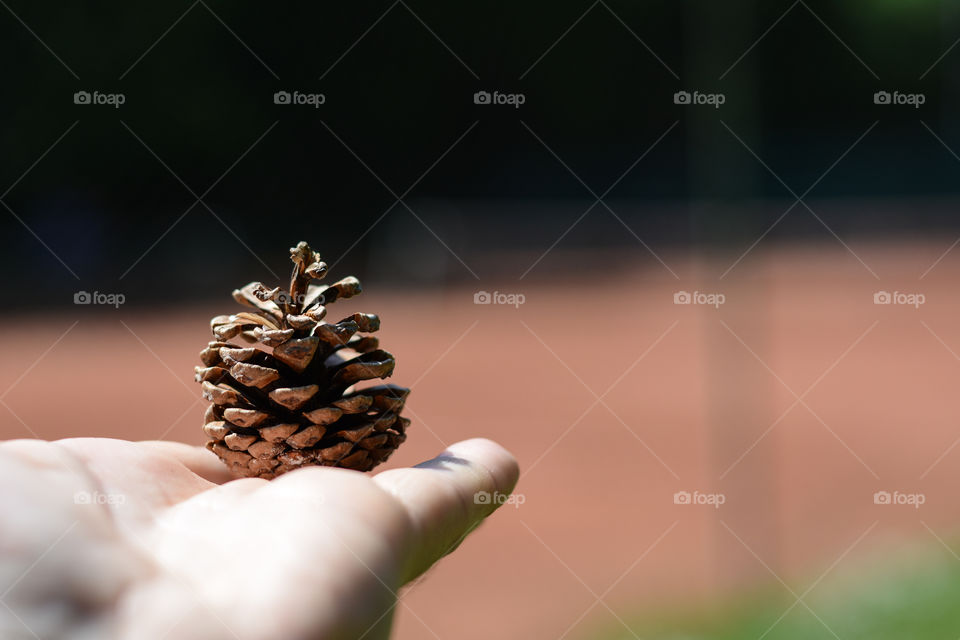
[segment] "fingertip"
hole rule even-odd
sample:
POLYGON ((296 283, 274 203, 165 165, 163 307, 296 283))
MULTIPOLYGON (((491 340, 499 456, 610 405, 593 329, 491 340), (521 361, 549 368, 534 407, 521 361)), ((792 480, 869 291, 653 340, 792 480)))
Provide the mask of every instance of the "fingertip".
POLYGON ((188 469, 205 480, 217 484, 221 484, 229 482, 235 478, 228 468, 215 454, 204 447, 189 445, 184 443, 159 440, 143 441, 136 443, 143 448, 174 459, 182 464, 188 469))
POLYGON ((512 492, 518 482, 520 474, 519 464, 513 454, 495 441, 485 438, 474 438, 451 445, 444 453, 470 462, 485 469, 490 475, 493 480, 495 489, 504 495, 512 492))

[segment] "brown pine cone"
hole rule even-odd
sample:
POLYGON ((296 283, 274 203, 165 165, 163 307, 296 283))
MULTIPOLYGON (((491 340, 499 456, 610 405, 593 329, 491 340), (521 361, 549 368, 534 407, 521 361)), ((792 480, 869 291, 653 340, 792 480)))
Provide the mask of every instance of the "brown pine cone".
POLYGON ((366 471, 385 461, 405 439, 409 420, 399 415, 410 390, 392 385, 374 386, 355 390, 352 385, 361 381, 390 377, 396 364, 393 355, 378 348, 378 338, 359 334, 378 331, 380 322, 376 315, 356 313, 334 324, 323 321, 329 304, 361 293, 361 284, 351 276, 328 286, 309 283, 325 277, 327 266, 304 241, 290 250, 294 266, 288 293, 253 282, 233 292, 233 297, 251 310, 212 318, 211 325, 215 339, 199 355, 205 367, 196 367, 196 380, 202 384, 204 398, 212 402, 206 413, 203 430, 211 439, 206 446, 220 457, 236 475, 270 478, 305 465, 336 466, 366 471), (238 338, 246 344, 230 342, 238 338))

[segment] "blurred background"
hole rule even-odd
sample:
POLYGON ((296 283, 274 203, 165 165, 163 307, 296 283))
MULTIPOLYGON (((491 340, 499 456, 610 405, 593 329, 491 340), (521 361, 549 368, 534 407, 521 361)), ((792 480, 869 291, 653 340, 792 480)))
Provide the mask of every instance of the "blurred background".
POLYGON ((382 343, 399 359, 393 382, 412 387, 410 439, 387 466, 415 464, 461 438, 487 435, 515 451, 524 473, 515 496, 456 553, 400 595, 396 638, 952 638, 960 635, 959 449, 960 277, 960 5, 929 0, 757 1, 486 3, 454 6, 414 0, 276 8, 202 0, 140 6, 79 2, 55 9, 22 0, 2 0, 0 58, 6 60, 0 108, 0 260, 9 302, 0 322, 0 438, 98 436, 202 442, 202 403, 192 373, 212 315, 234 312, 230 290, 252 280, 282 284, 288 273, 287 248, 305 239, 324 255, 335 277, 357 275, 366 289, 349 307, 382 316, 382 343))

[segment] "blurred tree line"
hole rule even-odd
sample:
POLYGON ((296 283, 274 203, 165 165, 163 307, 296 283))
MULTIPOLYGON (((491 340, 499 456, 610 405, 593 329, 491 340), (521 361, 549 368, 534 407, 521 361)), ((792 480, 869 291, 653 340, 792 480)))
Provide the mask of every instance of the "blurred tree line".
MULTIPOLYGON (((603 200, 651 244, 738 243, 762 230, 784 207, 758 211, 746 204, 765 199, 794 200, 781 180, 799 196, 875 122, 873 128, 807 198, 927 200, 954 197, 960 164, 947 147, 960 149, 957 119, 960 5, 920 0, 670 2, 595 1, 520 4, 497 1, 459 5, 408 0, 345 5, 319 3, 270 7, 261 3, 185 2, 140 5, 88 2, 57 6, 10 0, 0 15, 0 55, 6 60, 0 138, 2 149, 0 232, 6 240, 0 263, 7 272, 32 272, 27 299, 48 297, 69 274, 40 243, 58 255, 88 288, 145 287, 160 281, 159 296, 190 297, 250 274, 269 277, 253 253, 283 271, 285 246, 306 238, 361 275, 379 250, 396 258, 442 239, 454 254, 479 255, 492 250, 542 251, 622 175, 603 200), (676 91, 725 94, 721 108, 674 104, 676 91), (922 107, 873 104, 876 91, 924 94, 922 107), (521 107, 474 104, 477 91, 524 94, 521 107), (77 91, 124 94, 123 106, 74 104, 77 91), (274 104, 277 91, 324 94, 321 106, 274 104)), ((956 227, 950 214, 892 209, 830 220, 838 228, 860 233, 956 227)), ((634 243, 618 224, 588 222, 563 242, 567 247, 634 243)), ((463 269, 450 268, 444 278, 471 278, 463 269)), ((785 224, 782 236, 805 231, 785 224)))

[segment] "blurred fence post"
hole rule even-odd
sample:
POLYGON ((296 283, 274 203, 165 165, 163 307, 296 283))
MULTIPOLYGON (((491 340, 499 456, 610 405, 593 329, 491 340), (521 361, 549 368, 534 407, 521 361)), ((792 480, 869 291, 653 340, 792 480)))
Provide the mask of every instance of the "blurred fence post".
MULTIPOLYGON (((957 77, 960 72, 960 56, 947 54, 938 64, 944 66, 938 75, 941 83, 941 89, 940 118, 951 139, 956 139, 958 124, 956 116, 958 103, 960 103, 960 82, 957 77)), ((941 49, 946 51, 955 44, 960 33, 960 7, 955 3, 946 2, 941 5, 940 31, 941 49)))
POLYGON ((757 354, 769 354, 768 304, 764 281, 758 274, 759 251, 721 280, 724 270, 764 231, 771 221, 769 207, 760 206, 762 167, 729 131, 724 122, 762 157, 757 66, 763 42, 728 70, 759 37, 766 25, 757 20, 758 0, 742 0, 736 3, 696 3, 687 5, 683 90, 725 94, 725 103, 719 108, 693 108, 682 111, 688 137, 688 202, 694 245, 706 249, 697 276, 699 289, 725 293, 728 302, 719 312, 704 314, 707 377, 706 438, 711 457, 702 481, 733 497, 709 525, 716 586, 723 588, 759 579, 768 580, 770 575, 720 522, 720 518, 776 571, 780 565, 776 461, 763 454, 776 439, 775 433, 722 476, 774 420, 770 402, 775 380, 729 330, 736 332, 757 354))

